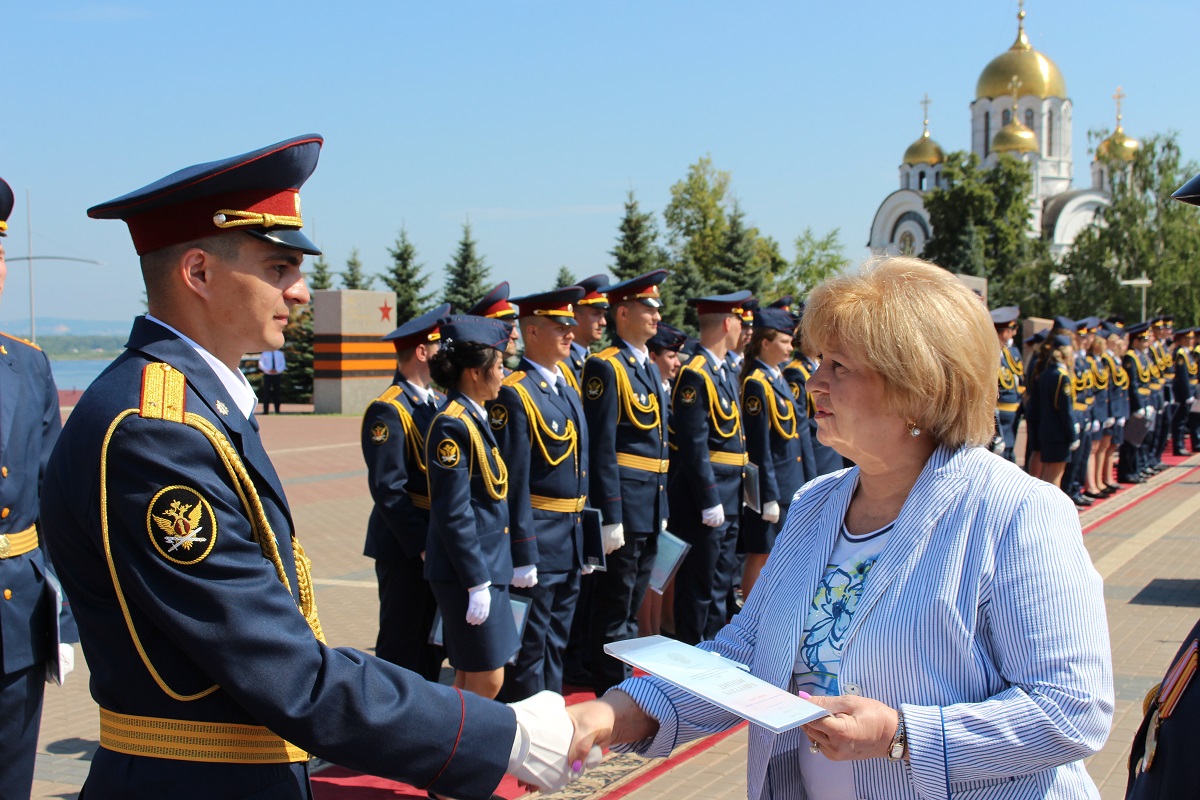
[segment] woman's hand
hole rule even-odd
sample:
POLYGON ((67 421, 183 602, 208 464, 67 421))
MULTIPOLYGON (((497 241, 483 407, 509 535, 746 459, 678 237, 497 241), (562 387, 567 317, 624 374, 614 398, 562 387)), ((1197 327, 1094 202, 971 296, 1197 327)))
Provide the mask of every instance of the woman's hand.
POLYGON ((899 717, 896 710, 876 700, 857 696, 844 695, 840 696, 815 696, 804 698, 830 711, 830 715, 801 727, 822 754, 834 761, 860 760, 888 756, 889 747, 897 729, 899 717))
POLYGON ((586 763, 593 747, 607 748, 614 744, 636 742, 653 736, 658 731, 658 722, 643 711, 628 694, 618 690, 609 692, 599 699, 569 706, 566 711, 573 721, 575 730, 569 757, 573 766, 578 762, 586 763))

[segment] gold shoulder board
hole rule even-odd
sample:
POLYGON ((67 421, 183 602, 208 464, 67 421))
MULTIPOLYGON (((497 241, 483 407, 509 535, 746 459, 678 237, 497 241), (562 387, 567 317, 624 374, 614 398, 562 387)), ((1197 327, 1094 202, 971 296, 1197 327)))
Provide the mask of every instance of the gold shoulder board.
POLYGON ((518 370, 512 372, 502 380, 502 384, 506 386, 513 386, 523 379, 526 374, 524 371, 518 370))
POLYGON ((391 384, 374 402, 382 402, 386 403, 392 401, 402 393, 401 387, 395 384, 391 384))
POLYGON ((35 343, 29 340, 3 332, 0 332, 0 336, 16 341, 20 342, 33 348, 40 351, 42 348, 35 343))
POLYGON ((143 371, 141 395, 139 413, 142 418, 183 422, 185 409, 186 379, 183 373, 166 363, 156 362, 145 365, 143 371))
POLYGON ((609 359, 620 351, 618 347, 609 347, 597 353, 596 356, 603 359, 609 359))

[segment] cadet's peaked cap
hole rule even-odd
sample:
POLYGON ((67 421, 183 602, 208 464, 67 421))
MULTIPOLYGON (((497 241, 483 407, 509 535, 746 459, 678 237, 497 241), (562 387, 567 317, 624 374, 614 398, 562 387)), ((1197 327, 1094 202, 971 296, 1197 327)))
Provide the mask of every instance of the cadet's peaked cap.
POLYGON ((1060 330, 1072 333, 1076 331, 1076 323, 1073 319, 1063 316, 1056 316, 1054 319, 1053 330, 1058 331, 1060 330))
POLYGON ((688 338, 686 333, 664 322, 659 322, 655 335, 647 343, 647 348, 656 353, 660 353, 666 350, 679 352, 686 342, 688 338))
POLYGON ((543 316, 569 326, 578 326, 574 313, 574 305, 585 295, 585 290, 579 286, 570 286, 538 294, 529 295, 512 300, 520 308, 520 317, 533 316, 543 316))
POLYGON ((1073 346, 1073 340, 1069 335, 1063 334, 1053 335, 1051 339, 1052 344, 1056 347, 1073 346))
POLYGON ((323 140, 319 135, 310 134, 281 142, 246 154, 185 168, 120 198, 90 208, 87 215, 96 219, 118 219, 126 221, 138 255, 232 230, 242 230, 266 242, 317 256, 321 251, 299 230, 302 226, 299 189, 315 169, 323 140))
POLYGON ((1076 331, 1079 333, 1095 332, 1099 327, 1100 321, 1097 316, 1089 316, 1076 321, 1076 331))
POLYGON ((748 289, 732 293, 688 299, 688 304, 696 307, 698 315, 711 314, 732 314, 740 317, 744 314, 745 305, 752 297, 752 293, 748 289))
POLYGON ((450 314, 451 306, 448 302, 436 308, 399 325, 396 329, 382 337, 381 341, 391 341, 398 352, 425 343, 436 341, 441 337, 438 328, 438 320, 450 314))
POLYGON ((660 269, 651 271, 619 283, 606 287, 605 292, 610 303, 617 303, 629 301, 636 301, 654 308, 661 308, 662 304, 657 287, 666 279, 668 274, 666 270, 660 269))
POLYGON ((497 285, 465 313, 471 315, 495 319, 514 319, 517 315, 517 309, 509 302, 510 288, 509 282, 505 281, 497 285))
POLYGON ((1147 322, 1141 322, 1134 325, 1127 326, 1123 329, 1123 333, 1127 334, 1132 338, 1147 338, 1147 333, 1151 326, 1151 323, 1147 322))
POLYGON ((11 188, 7 182, 0 178, 0 237, 7 235, 7 221, 13 209, 15 200, 13 192, 11 188))
POLYGON ((1119 328, 1123 328, 1125 321, 1123 316, 1118 315, 1114 315, 1107 318, 1107 321, 1111 324, 1115 325, 1119 328))
POLYGON ((1172 197, 1183 202, 1195 205, 1200 205, 1200 174, 1198 174, 1191 179, 1173 193, 1172 197))
POLYGON ((754 329, 771 329, 794 335, 796 325, 794 317, 788 312, 781 308, 768 308, 757 309, 753 322, 754 329))
POLYGON ((508 345, 511 333, 511 325, 501 320, 471 315, 456 315, 441 318, 437 323, 442 347, 452 349, 457 345, 464 343, 476 343, 497 350, 503 353, 508 345))
POLYGON ((742 304, 742 312, 741 314, 743 322, 747 324, 752 324, 756 313, 760 307, 759 301, 755 298, 751 297, 742 304))
POLYGON ((1019 306, 1007 306, 1000 307, 990 311, 991 318, 994 325, 1007 325, 1016 321, 1020 313, 1019 306))
POLYGON ((606 294, 610 279, 604 274, 597 274, 578 281, 577 285, 585 290, 585 295, 575 304, 589 306, 602 309, 609 308, 609 303, 606 294))
POLYGON ((779 309, 790 312, 794 299, 792 295, 785 295, 768 304, 768 308, 779 309))
POLYGON ((1122 327, 1112 322, 1106 320, 1100 323, 1100 330, 1105 337, 1113 335, 1119 336, 1124 335, 1125 332, 1122 327))
POLYGON ((1184 338, 1195 335, 1197 330, 1196 328, 1183 328, 1174 331, 1174 338, 1184 338))
POLYGON ((1049 333, 1050 329, 1043 329, 1036 332, 1029 337, 1023 340, 1026 345, 1034 345, 1039 344, 1045 341, 1049 333))

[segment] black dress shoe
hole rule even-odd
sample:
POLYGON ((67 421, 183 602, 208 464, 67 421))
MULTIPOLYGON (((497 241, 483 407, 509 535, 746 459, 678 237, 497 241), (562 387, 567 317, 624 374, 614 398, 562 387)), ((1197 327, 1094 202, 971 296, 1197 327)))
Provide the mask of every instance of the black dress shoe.
POLYGON ((1081 493, 1086 497, 1092 499, 1093 501, 1102 499, 1107 496, 1101 492, 1094 493, 1092 492, 1085 491, 1081 493))
POLYGON ((1079 493, 1075 493, 1077 494, 1071 495, 1071 499, 1077 507, 1088 507, 1094 504, 1092 500, 1083 496, 1079 493))
POLYGON ((1119 480, 1120 483, 1129 484, 1131 485, 1144 484, 1147 480, 1139 475, 1134 475, 1119 480))
POLYGON ((1111 496, 1119 491, 1120 487, 1116 485, 1108 485, 1102 490, 1100 494, 1105 497, 1111 496))
POLYGON ((1185 449, 1173 449, 1173 456, 1178 457, 1188 457, 1192 455, 1192 451, 1185 449))

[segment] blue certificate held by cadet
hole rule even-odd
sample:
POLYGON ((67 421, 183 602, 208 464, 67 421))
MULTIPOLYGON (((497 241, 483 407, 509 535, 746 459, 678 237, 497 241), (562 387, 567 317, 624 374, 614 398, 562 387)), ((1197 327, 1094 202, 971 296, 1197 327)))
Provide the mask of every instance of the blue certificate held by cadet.
POLYGON ((826 710, 748 673, 745 666, 714 653, 661 636, 648 636, 604 645, 605 652, 698 697, 775 733, 781 733, 828 715, 826 710))
POLYGON ((691 545, 667 531, 662 531, 659 536, 657 542, 657 550, 651 568, 648 588, 660 595, 664 592, 666 585, 672 580, 690 549, 691 545))

